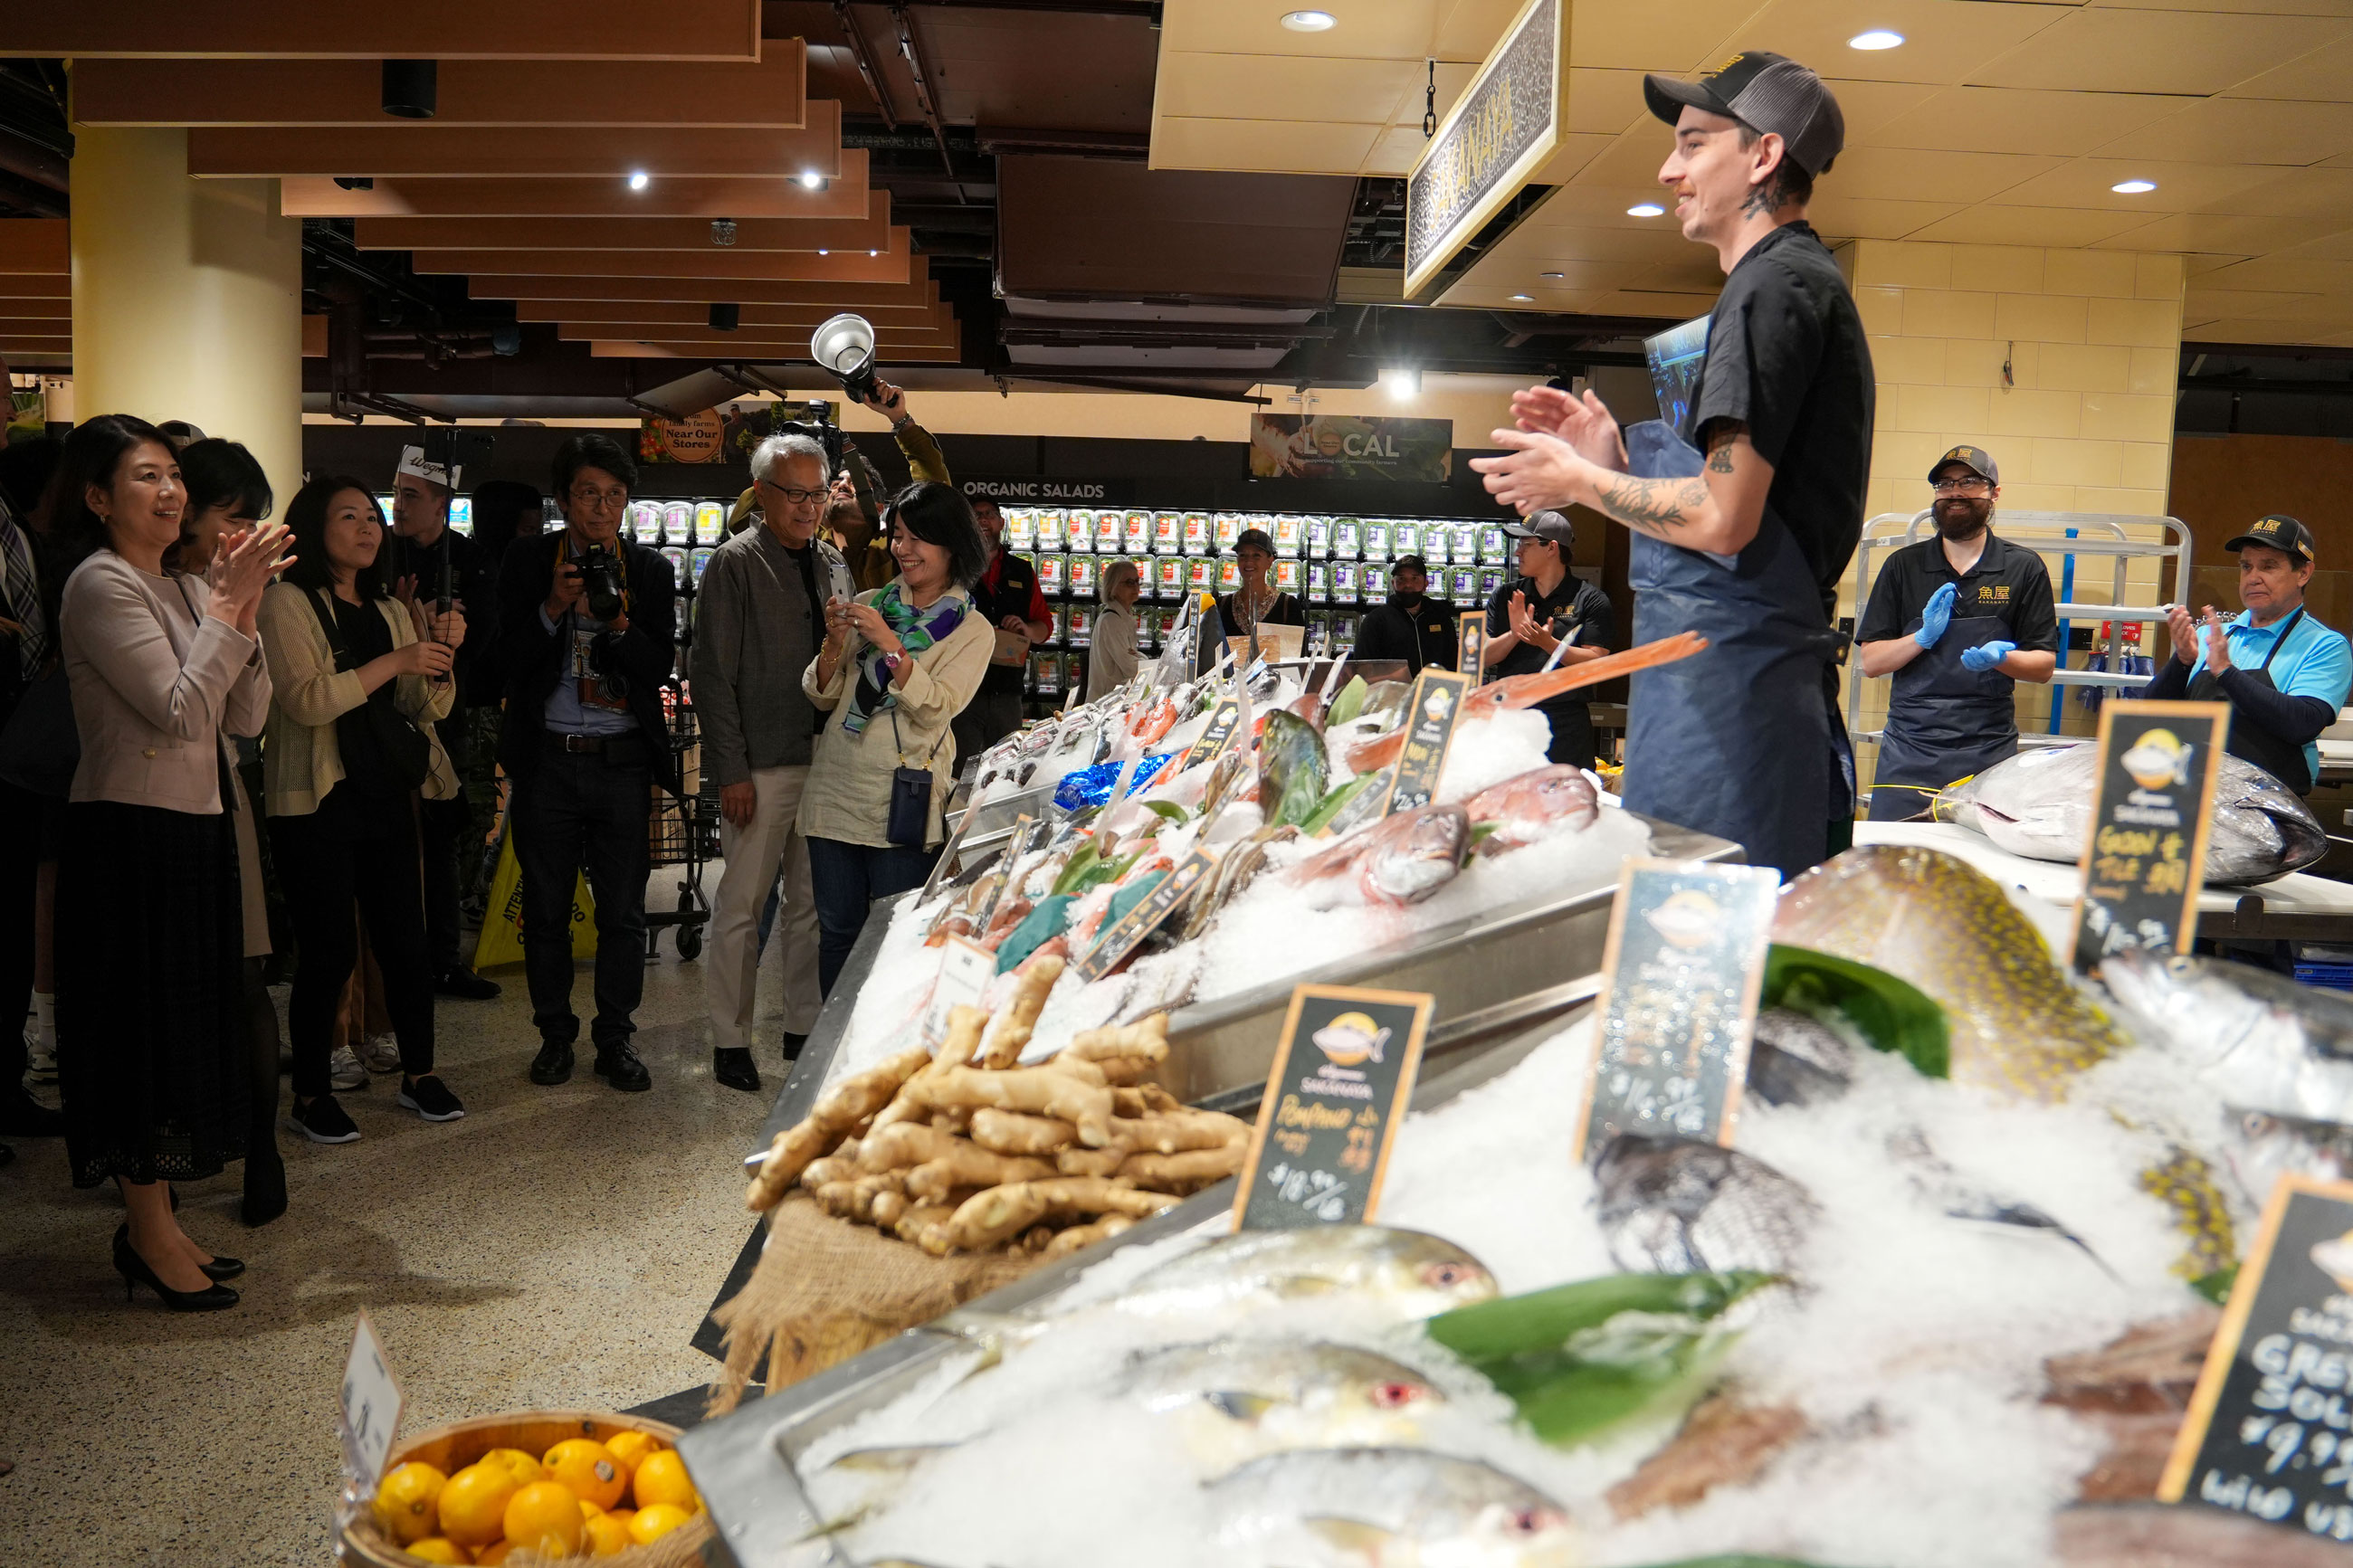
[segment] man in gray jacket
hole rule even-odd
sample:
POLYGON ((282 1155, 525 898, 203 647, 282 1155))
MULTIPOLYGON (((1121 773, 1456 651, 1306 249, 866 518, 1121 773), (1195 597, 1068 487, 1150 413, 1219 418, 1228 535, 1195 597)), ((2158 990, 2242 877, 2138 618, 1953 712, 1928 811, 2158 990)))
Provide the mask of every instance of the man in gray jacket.
POLYGON ((824 447, 807 437, 788 434, 762 441, 751 458, 757 505, 751 522, 712 555, 698 590, 691 695, 701 721, 703 763, 721 785, 723 873, 717 891, 709 942, 708 982, 714 1042, 714 1077, 730 1087, 755 1092, 762 1085, 748 1043, 756 988, 762 908, 781 868, 785 882, 780 923, 785 963, 785 1059, 793 1059, 818 1014, 818 929, 807 847, 794 826, 822 716, 804 695, 800 678, 823 640, 825 604, 854 595, 850 575, 838 551, 819 534, 831 478, 824 447))

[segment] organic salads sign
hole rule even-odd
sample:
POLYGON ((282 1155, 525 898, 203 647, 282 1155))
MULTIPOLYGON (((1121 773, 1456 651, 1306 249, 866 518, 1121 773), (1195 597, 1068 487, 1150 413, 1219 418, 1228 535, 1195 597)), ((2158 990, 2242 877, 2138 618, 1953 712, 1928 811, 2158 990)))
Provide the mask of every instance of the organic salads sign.
POLYGON ((2072 955, 2078 971, 2092 972, 2105 957, 2128 947, 2163 953, 2186 952, 2194 935, 2216 781, 2230 716, 2226 704, 2113 700, 2101 707, 2097 797, 2081 863, 2084 888, 2077 904, 2072 955))
POLYGON ((1369 1223, 1374 1215, 1392 1142, 1409 1102, 1434 1002, 1430 994, 1303 984, 1294 988, 1236 1195, 1235 1229, 1247 1230, 1369 1223))

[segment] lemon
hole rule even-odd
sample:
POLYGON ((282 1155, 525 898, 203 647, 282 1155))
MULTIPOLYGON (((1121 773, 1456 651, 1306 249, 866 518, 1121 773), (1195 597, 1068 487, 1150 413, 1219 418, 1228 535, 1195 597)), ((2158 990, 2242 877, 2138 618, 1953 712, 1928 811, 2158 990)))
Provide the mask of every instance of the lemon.
POLYGON ((579 1505, 584 1520, 603 1515, 607 1511, 594 1502, 585 1499, 578 1499, 579 1505))
POLYGON ((632 1473, 648 1456, 661 1449, 659 1441, 647 1433, 635 1430, 624 1430, 604 1440, 604 1447, 627 1473, 632 1473))
POLYGON ((609 1514, 600 1514, 586 1520, 585 1533, 588 1554, 594 1557, 607 1557, 616 1555, 630 1548, 633 1543, 628 1526, 609 1514))
POLYGON ((681 1456, 672 1449, 651 1454, 636 1468, 631 1484, 635 1502, 641 1510, 655 1504, 674 1504, 690 1515, 701 1509, 702 1503, 681 1456))
POLYGON ((630 1536, 639 1545, 649 1545, 676 1528, 688 1522, 692 1517, 686 1510, 673 1503, 657 1503, 640 1509, 634 1515, 628 1527, 630 1536))
POLYGON ((602 1510, 617 1503, 629 1484, 629 1473, 614 1458, 605 1445, 591 1439, 576 1438, 560 1442, 547 1451, 543 1461, 549 1479, 568 1488, 575 1497, 596 1503, 602 1510))
POLYGON ((541 1462, 523 1451, 512 1448, 491 1448, 477 1463, 495 1463, 511 1471, 520 1488, 548 1479, 541 1462))
POLYGON ((552 1480, 526 1485, 512 1495, 503 1512, 504 1537, 515 1550, 526 1550, 543 1557, 563 1557, 577 1552, 584 1537, 585 1525, 578 1500, 568 1488, 552 1480))
POLYGON ((381 1481, 373 1504, 375 1515, 385 1533, 397 1543, 407 1544, 434 1535, 438 1528, 437 1499, 448 1479, 437 1468, 419 1462, 408 1462, 396 1467, 381 1481))
POLYGON ((467 1564, 474 1561, 465 1549, 444 1537, 434 1536, 406 1543, 405 1549, 410 1557, 427 1563, 438 1564, 467 1564))
POLYGON ((501 1539, 480 1549, 471 1560, 477 1564, 492 1565, 503 1563, 513 1548, 507 1541, 501 1539))
POLYGON ((438 1506, 442 1534, 456 1543, 477 1549, 497 1540, 501 1536, 505 1508, 519 1488, 512 1472, 501 1465, 484 1461, 467 1467, 451 1477, 439 1492, 438 1506))

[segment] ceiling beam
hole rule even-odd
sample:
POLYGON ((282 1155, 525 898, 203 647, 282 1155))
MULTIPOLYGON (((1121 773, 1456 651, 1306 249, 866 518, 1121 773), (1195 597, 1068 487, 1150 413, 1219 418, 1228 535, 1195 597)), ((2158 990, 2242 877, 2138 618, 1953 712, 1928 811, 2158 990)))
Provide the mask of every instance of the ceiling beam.
POLYGON ((56 318, 26 318, 15 313, 11 307, 0 304, 0 341, 11 342, 27 339, 70 339, 70 321, 56 318))
POLYGON ((64 274, 0 273, 0 309, 12 309, 16 301, 36 299, 70 300, 70 277, 64 274))
POLYGON ((397 5, 322 5, 314 0, 238 0, 233 5, 187 5, 173 0, 117 0, 94 5, 14 6, 0 41, 0 57, 99 58, 335 58, 756 60, 761 55, 761 0, 666 0, 656 16, 636 0, 515 0, 491 6, 476 0, 402 0, 397 5))
POLYGON ((713 220, 700 218, 360 218, 355 226, 355 244, 361 250, 519 249, 542 250, 730 250, 740 253, 884 248, 892 242, 889 192, 872 192, 867 216, 857 219, 749 218, 733 220, 734 227, 724 245, 713 237, 713 220))
MULTIPOLYGON (((441 60, 438 73, 438 126, 630 126, 726 129, 797 129, 806 126, 806 47, 799 38, 768 39, 757 62, 441 60)), ((384 126, 392 123, 381 108, 381 72, 376 60, 198 60, 84 59, 75 64, 71 108, 76 123, 97 126, 384 126)))
POLYGON ((0 290, 0 320, 20 323, 27 319, 62 322, 70 321, 71 309, 69 297, 46 298, 5 298, 5 290, 0 290))
MULTIPOLYGON (((720 334, 698 342, 653 343, 605 340, 591 341, 590 353, 594 358, 661 358, 800 364, 808 363, 807 340, 795 342, 736 342, 720 334)), ((945 338, 930 344, 895 346, 892 351, 892 357, 902 362, 935 363, 954 362, 961 357, 960 344, 945 338)), ((807 373, 813 377, 822 375, 814 370, 807 373)))
POLYGON ((666 178, 778 178, 811 173, 830 181, 844 174, 838 100, 814 100, 807 104, 807 127, 796 130, 713 130, 627 126, 482 128, 423 122, 367 127, 202 127, 188 133, 187 170, 195 177, 267 177, 294 175, 410 177, 528 177, 646 173, 658 181, 666 178))
MULTIPOLYGON (((601 335, 610 337, 617 329, 644 333, 657 325, 706 325, 710 302, 557 300, 515 300, 516 318, 522 322, 599 323, 607 328, 601 335)), ((811 330, 841 310, 855 311, 880 328, 906 324, 930 324, 942 319, 935 305, 891 305, 847 304, 838 300, 803 305, 744 304, 735 301, 744 329, 811 330)))
POLYGON ((0 220, 0 274, 65 274, 69 268, 69 259, 67 221, 62 219, 17 218, 0 220))
MULTIPOLYGON (((610 301, 626 302, 658 301, 700 305, 714 302, 783 305, 817 305, 837 310, 898 305, 928 308, 938 300, 937 285, 925 276, 894 284, 795 280, 600 278, 476 273, 468 278, 469 297, 477 300, 610 301)), ((5 291, 5 279, 0 279, 0 291, 5 291)))
POLYGON ((280 180, 281 214, 290 216, 677 217, 749 217, 861 218, 868 209, 867 153, 851 149, 841 153, 843 175, 814 192, 789 179, 654 180, 644 192, 631 192, 618 177, 375 180, 372 189, 345 190, 325 176, 290 176, 280 180))
POLYGON ((612 251, 608 252, 432 251, 417 253, 413 265, 418 273, 474 274, 509 267, 544 276, 727 279, 732 279, 903 283, 911 281, 913 259, 907 250, 904 230, 896 230, 896 247, 875 257, 863 252, 821 256, 807 252, 770 252, 739 256, 724 252, 612 251))

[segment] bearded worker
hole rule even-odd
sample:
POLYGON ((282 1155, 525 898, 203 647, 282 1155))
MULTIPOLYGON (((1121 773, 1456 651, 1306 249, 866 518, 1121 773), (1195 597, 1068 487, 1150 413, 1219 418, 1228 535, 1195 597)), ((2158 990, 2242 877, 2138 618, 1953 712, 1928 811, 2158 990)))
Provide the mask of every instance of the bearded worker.
POLYGON ((1896 550, 1879 574, 1856 635, 1861 675, 1894 678, 1868 816, 1874 821, 1902 820, 1924 812, 1940 789, 2014 754, 2019 745, 2013 691, 2018 681, 2048 684, 2058 662, 2054 603, 2048 570, 2039 554, 2000 540, 1989 528, 2000 492, 1998 465, 1982 448, 1961 445, 1938 458, 1928 477, 1937 535, 1896 550))

